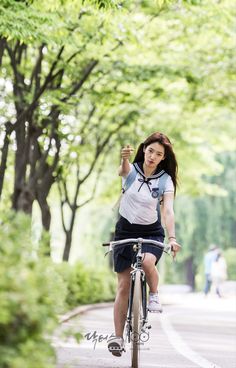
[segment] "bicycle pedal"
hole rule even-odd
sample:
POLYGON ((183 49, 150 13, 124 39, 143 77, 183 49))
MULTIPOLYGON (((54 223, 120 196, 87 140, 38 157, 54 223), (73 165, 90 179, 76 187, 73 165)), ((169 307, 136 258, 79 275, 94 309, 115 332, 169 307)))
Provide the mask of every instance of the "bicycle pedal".
POLYGON ((113 351, 120 352, 125 351, 124 347, 121 348, 117 343, 112 343, 108 345, 108 349, 111 353, 113 351))
POLYGON ((149 325, 148 324, 147 329, 151 329, 152 327, 153 326, 149 325))
POLYGON ((153 310, 149 310, 149 313, 153 314, 162 313, 163 311, 162 310, 158 310, 154 311, 153 310))
POLYGON ((110 346, 108 347, 109 351, 121 351, 124 350, 119 348, 121 347, 116 346, 110 346))

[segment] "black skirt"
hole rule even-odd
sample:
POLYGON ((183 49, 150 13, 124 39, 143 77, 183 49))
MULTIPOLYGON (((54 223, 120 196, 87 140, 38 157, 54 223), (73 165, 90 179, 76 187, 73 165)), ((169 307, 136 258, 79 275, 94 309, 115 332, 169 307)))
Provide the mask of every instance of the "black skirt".
POLYGON ((131 224, 128 220, 121 216, 120 217, 118 221, 117 220, 115 231, 114 240, 119 240, 129 238, 136 238, 140 237, 144 238, 148 236, 154 236, 163 237, 164 240, 164 230, 162 226, 159 221, 156 221, 155 223, 147 225, 133 224, 131 224))
MULTIPOLYGON (((139 238, 150 239, 162 242, 164 241, 164 230, 159 221, 149 225, 131 224, 128 220, 121 216, 117 222, 115 230, 114 240, 119 240, 131 238, 139 238)), ((127 245, 127 246, 115 248, 113 253, 114 269, 117 272, 121 272, 130 267, 134 259, 135 254, 132 245, 127 245)), ((142 253, 150 253, 156 255, 156 264, 162 256, 163 250, 148 244, 143 243, 142 248, 142 253)))

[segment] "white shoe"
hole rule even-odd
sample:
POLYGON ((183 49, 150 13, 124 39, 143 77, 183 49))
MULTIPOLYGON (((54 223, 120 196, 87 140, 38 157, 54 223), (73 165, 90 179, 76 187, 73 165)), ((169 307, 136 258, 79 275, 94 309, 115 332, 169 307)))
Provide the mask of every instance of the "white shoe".
POLYGON ((115 356, 119 357, 121 356, 123 351, 125 351, 124 346, 124 339, 121 337, 111 337, 108 341, 108 350, 115 356))
POLYGON ((162 311, 162 306, 159 300, 159 296, 158 293, 150 293, 149 295, 149 299, 148 308, 149 312, 158 313, 158 312, 161 313, 162 311))

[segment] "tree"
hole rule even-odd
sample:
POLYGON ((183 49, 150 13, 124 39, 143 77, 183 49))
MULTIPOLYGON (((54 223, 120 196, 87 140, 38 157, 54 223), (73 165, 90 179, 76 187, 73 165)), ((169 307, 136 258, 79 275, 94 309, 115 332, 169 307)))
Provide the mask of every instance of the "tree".
MULTIPOLYGON (((36 1, 30 4, 26 1, 19 2, 13 1, 3 1, 2 7, 3 17, 1 44, 1 61, 7 69, 7 78, 10 78, 13 88, 12 98, 4 92, 7 101, 10 97, 15 106, 10 117, 5 123, 3 131, 4 141, 2 148, 1 167, 0 195, 2 192, 11 134, 15 133, 16 144, 14 189, 12 197, 12 207, 16 210, 22 210, 31 215, 33 201, 38 200, 42 213, 42 222, 47 231, 50 226, 50 210, 46 198, 55 179, 55 170, 58 163, 61 147, 59 134, 60 128, 60 115, 68 110, 66 104, 73 99, 70 105, 73 105, 84 83, 98 63, 96 59, 98 47, 93 43, 100 42, 100 47, 99 53, 102 58, 106 52, 113 52, 114 46, 104 42, 104 33, 108 32, 105 16, 97 12, 92 8, 84 8, 81 2, 73 9, 79 16, 71 17, 67 23, 63 13, 69 11, 71 5, 68 0, 58 13, 59 2, 54 5, 43 3, 44 12, 38 13, 40 3, 36 1), (95 49, 92 53, 86 50, 88 40, 95 49), (62 35, 57 36, 58 23, 63 27, 62 35), (95 27, 101 29, 101 33, 94 36, 95 27), (15 25, 15 13, 18 14, 19 24, 15 25), (86 27, 87 16, 90 22, 93 26, 86 27), (72 41, 66 48, 65 44, 71 36, 72 41), (47 11, 51 6, 54 10, 48 16, 47 11), (59 97, 58 89, 62 89, 64 95, 59 97), (105 43, 105 47, 101 51, 101 45, 105 43), (52 32, 46 33, 49 27, 52 32), (82 30, 81 35, 77 34, 82 30)), ((120 45, 119 34, 115 37, 116 47, 120 45)), ((103 2, 96 2, 101 7, 103 2)), ((109 5, 109 1, 103 3, 109 5)))
MULTIPOLYGON (((12 205, 16 210, 21 209, 30 214, 33 201, 37 200, 41 208, 43 225, 48 230, 50 225, 50 210, 47 200, 51 188, 56 179, 60 185, 63 207, 66 201, 71 211, 70 225, 62 223, 67 237, 71 239, 76 209, 87 201, 86 197, 78 202, 82 184, 87 186, 91 177, 95 179, 105 155, 106 143, 113 147, 132 133, 133 143, 137 142, 144 129, 146 134, 156 129, 156 121, 159 130, 163 130, 172 137, 179 157, 182 180, 185 184, 185 192, 198 194, 202 187, 202 175, 221 169, 214 159, 215 149, 228 144, 228 133, 235 118, 234 99, 232 64, 233 57, 231 35, 233 20, 232 4, 225 0, 215 7, 213 2, 208 3, 192 1, 178 2, 145 2, 127 2, 126 8, 117 10, 117 2, 108 1, 79 1, 75 4, 70 1, 17 2, 12 0, 5 0, 2 5, 3 13, 1 45, 2 77, 12 83, 14 91, 2 91, 5 103, 3 111, 6 118, 2 127, 2 148, 0 189, 2 189, 9 155, 9 145, 16 145, 15 158, 15 175, 12 205), (76 174, 73 201, 68 192, 68 167, 76 174), (14 105, 10 113, 5 113, 8 100, 14 105), (90 146, 91 129, 96 148, 90 146), (223 27, 227 19, 229 32, 223 27), (224 133, 219 135, 217 129, 221 130, 224 125, 224 133), (15 13, 19 22, 15 25, 15 13), (223 46, 223 52, 219 47, 219 41, 223 46), (103 5, 109 10, 101 11, 103 5), (217 128, 212 132, 213 123, 217 128), (229 123, 225 128, 226 117, 229 123), (8 29, 9 23, 13 29, 8 29)), ((209 191, 213 189, 211 185, 203 186, 209 191)))
POLYGON ((235 152, 224 152, 217 157, 219 161, 224 167, 224 171, 219 175, 206 178, 207 180, 221 188, 221 196, 217 191, 213 194, 207 196, 203 191, 201 196, 193 198, 180 196, 177 201, 176 208, 177 229, 180 243, 184 245, 180 257, 180 266, 182 269, 184 264, 189 273, 185 275, 187 283, 195 288, 195 277, 201 265, 203 257, 210 244, 214 243, 223 249, 234 247, 235 241, 236 218, 234 209, 235 207, 235 185, 234 181, 235 169, 235 152))
MULTIPOLYGON (((2 148, 0 189, 2 190, 7 161, 8 150, 11 133, 15 132, 16 145, 14 190, 12 198, 12 207, 16 210, 22 210, 27 213, 31 214, 33 201, 37 200, 41 208, 43 225, 47 231, 50 225, 50 211, 47 201, 47 196, 54 181, 61 148, 60 135, 61 114, 68 110, 67 105, 75 103, 75 99, 92 72, 99 62, 90 51, 86 49, 87 42, 94 37, 96 42, 103 42, 103 32, 106 32, 105 17, 100 15, 92 8, 83 8, 81 3, 74 7, 75 14, 67 23, 57 9, 46 19, 44 14, 36 15, 39 8, 39 1, 29 6, 27 2, 18 3, 13 1, 3 3, 6 16, 5 22, 11 20, 12 13, 16 10, 20 20, 20 34, 14 34, 14 28, 10 35, 2 35, 3 50, 1 54, 13 87, 12 99, 14 103, 14 110, 10 119, 5 122, 3 131, 4 141, 2 148), (23 33, 26 17, 32 20, 31 28, 26 28, 28 33, 23 33), (84 19, 87 15, 93 24, 90 28, 86 27, 84 19), (35 39, 35 28, 41 25, 37 41, 35 39), (62 27, 62 34, 58 36, 58 22, 62 27), (97 26, 102 30, 94 36, 94 30, 97 26), (51 27, 51 32, 46 33, 46 26, 51 27), (31 44, 32 37, 35 42, 31 44), (71 42, 67 46, 69 38, 71 42)), ((70 2, 66 2, 65 6, 60 11, 70 12, 70 2)), ((104 49, 99 51, 102 56, 108 46, 105 44, 104 49)), ((6 100, 11 96, 5 96, 6 100)))

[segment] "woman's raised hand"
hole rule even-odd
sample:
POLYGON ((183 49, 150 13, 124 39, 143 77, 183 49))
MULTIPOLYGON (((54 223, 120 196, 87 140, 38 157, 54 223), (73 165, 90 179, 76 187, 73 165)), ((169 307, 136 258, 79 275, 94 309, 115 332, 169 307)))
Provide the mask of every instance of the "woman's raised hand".
POLYGON ((134 149, 129 145, 125 146, 123 149, 122 147, 121 154, 122 159, 129 159, 132 154, 134 151, 134 149))

